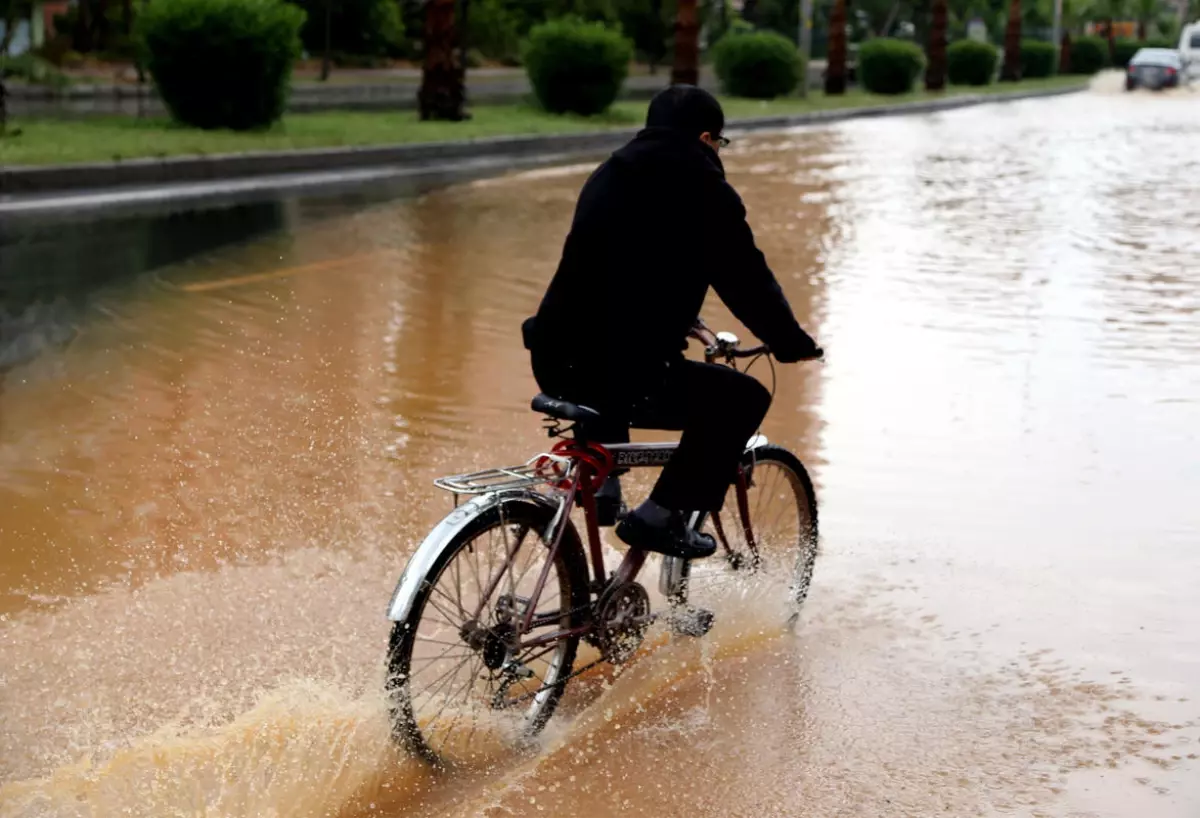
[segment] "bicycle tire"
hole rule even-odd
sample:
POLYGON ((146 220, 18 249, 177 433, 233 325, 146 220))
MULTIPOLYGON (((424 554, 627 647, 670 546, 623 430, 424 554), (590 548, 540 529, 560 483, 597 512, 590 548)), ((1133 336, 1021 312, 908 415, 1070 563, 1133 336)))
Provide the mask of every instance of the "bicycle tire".
MULTIPOLYGON (((758 553, 751 553, 742 529, 735 488, 731 487, 720 512, 720 521, 732 553, 719 550, 715 557, 689 565, 687 604, 705 604, 701 597, 706 583, 733 581, 753 575, 759 567, 772 571, 783 565, 789 572, 789 601, 793 607, 793 617, 807 597, 814 573, 819 541, 818 506, 811 478, 801 461, 787 449, 775 444, 763 444, 745 452, 740 466, 749 470, 752 483, 758 475, 765 483, 764 470, 775 470, 786 477, 797 512, 795 543, 774 551, 787 550, 794 551, 794 557, 777 553, 772 556, 763 554, 763 540, 758 541, 758 553)), ((748 501, 752 532, 757 532, 763 521, 755 518, 754 497, 748 501)), ((716 536, 715 526, 711 516, 705 523, 704 530, 716 536)), ((760 481, 756 488, 769 491, 760 481)), ((709 583, 707 587, 710 592, 715 585, 709 583)), ((753 494, 756 489, 753 485, 748 492, 753 494)), ((775 486, 782 493, 784 486, 775 486)))
MULTIPOLYGON (((422 728, 414 704, 413 678, 422 671, 412 667, 414 646, 418 643, 422 620, 435 603, 431 602, 439 581, 458 557, 484 534, 507 525, 521 526, 527 532, 536 532, 536 542, 546 548, 550 547, 544 538, 556 515, 552 505, 528 498, 517 497, 503 500, 485 510, 449 540, 423 580, 407 619, 394 623, 389 638, 386 688, 393 739, 411 753, 438 767, 448 765, 445 751, 449 736, 444 739, 440 748, 436 748, 430 724, 422 728)), ((566 520, 551 576, 557 575, 560 610, 564 601, 568 603, 562 624, 572 627, 583 626, 590 614, 589 576, 582 546, 576 528, 566 520)), ((563 644, 554 678, 541 684, 516 738, 519 743, 538 734, 552 716, 565 689, 573 667, 580 636, 557 639, 554 645, 563 644)), ((523 541, 514 550, 514 563, 520 559, 519 551, 531 544, 523 541)), ((468 697, 473 689, 473 681, 468 681, 468 697)), ((475 650, 464 642, 461 649, 475 650)))

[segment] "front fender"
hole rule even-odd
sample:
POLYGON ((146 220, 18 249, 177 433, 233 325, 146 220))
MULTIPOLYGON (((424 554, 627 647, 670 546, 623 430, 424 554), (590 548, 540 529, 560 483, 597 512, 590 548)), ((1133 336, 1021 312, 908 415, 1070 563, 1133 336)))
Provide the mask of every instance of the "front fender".
POLYGON ((428 576, 444 549, 477 518, 502 502, 517 500, 532 502, 557 510, 557 504, 549 498, 535 492, 502 492, 477 496, 457 507, 439 522, 420 544, 410 558, 397 584, 388 607, 387 618, 394 622, 404 621, 408 616, 424 579, 428 576))

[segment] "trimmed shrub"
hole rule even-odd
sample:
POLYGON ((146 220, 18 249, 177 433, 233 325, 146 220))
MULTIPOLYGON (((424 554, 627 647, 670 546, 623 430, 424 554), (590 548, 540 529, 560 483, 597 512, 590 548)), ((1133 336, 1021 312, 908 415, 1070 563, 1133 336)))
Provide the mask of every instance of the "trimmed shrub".
POLYGON ((1123 39, 1115 41, 1114 56, 1114 66, 1122 68, 1126 68, 1129 62, 1140 48, 1162 48, 1173 49, 1177 48, 1177 42, 1160 39, 1151 39, 1140 41, 1123 39))
POLYGON ((1109 51, 1107 42, 1104 38, 1088 36, 1074 40, 1071 44, 1070 58, 1071 74, 1091 75, 1109 66, 1109 51))
POLYGON ((223 128, 245 130, 267 127, 281 116, 287 101, 292 64, 301 51, 300 31, 305 21, 305 11, 282 0, 158 0, 145 6, 138 21, 138 32, 146 52, 146 63, 161 96, 174 119, 181 123, 207 129, 223 128))
POLYGON ((1026 40, 1021 42, 1021 62, 1022 78, 1044 78, 1053 76, 1057 73, 1058 61, 1058 51, 1054 44, 1042 41, 1026 40))
POLYGON ((910 92, 925 65, 924 54, 920 47, 911 42, 888 38, 875 38, 862 43, 859 47, 857 73, 863 87, 871 93, 892 95, 910 92))
POLYGON ((950 83, 956 85, 982 86, 990 84, 994 78, 999 56, 998 48, 990 44, 971 40, 963 40, 952 43, 947 49, 947 77, 950 83))
POLYGON ((791 93, 800 81, 800 62, 798 50, 791 41, 776 32, 759 31, 751 33, 731 33, 721 38, 713 50, 713 61, 716 73, 724 91, 734 96, 757 99, 770 99, 791 93))
POLYGON ((552 113, 575 113, 588 116, 604 112, 616 98, 626 77, 634 46, 621 33, 602 24, 582 22, 577 18, 563 18, 535 26, 531 31, 522 53, 523 62, 536 95, 543 108, 552 113))

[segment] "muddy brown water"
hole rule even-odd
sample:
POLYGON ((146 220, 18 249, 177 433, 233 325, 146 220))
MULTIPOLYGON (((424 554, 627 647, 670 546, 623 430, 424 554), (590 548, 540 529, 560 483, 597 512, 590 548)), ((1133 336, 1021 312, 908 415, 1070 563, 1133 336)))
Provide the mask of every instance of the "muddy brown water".
MULTIPOLYGON (((552 271, 586 165, 504 176, 362 207, 306 201, 277 204, 266 228, 204 252, 146 254, 141 275, 119 276, 75 299, 27 299, 19 314, 54 331, 31 332, 0 382, 0 816, 489 816, 537 814, 663 816, 1200 816, 1200 501, 1200 96, 1093 93, 1066 98, 738 139, 726 160, 766 252, 803 321, 830 351, 826 364, 782 368, 766 435, 796 451, 815 475, 821 509, 823 548, 798 634, 779 635, 774 599, 749 595, 702 641, 654 641, 624 673, 581 680, 531 756, 498 755, 478 769, 438 777, 390 749, 380 693, 386 605, 406 556, 450 503, 429 481, 439 474, 522 461, 547 445, 527 402, 535 390, 518 332, 552 271)), ((85 255, 102 265, 127 244, 100 231, 85 255)), ((709 323, 739 329, 717 303, 708 304, 709 323)))

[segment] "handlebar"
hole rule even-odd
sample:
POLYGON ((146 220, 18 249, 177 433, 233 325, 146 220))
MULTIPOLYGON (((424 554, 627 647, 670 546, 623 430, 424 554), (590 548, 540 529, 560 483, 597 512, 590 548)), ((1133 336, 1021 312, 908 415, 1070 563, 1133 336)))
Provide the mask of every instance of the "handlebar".
POLYGON ((705 348, 705 358, 710 364, 720 358, 729 360, 755 357, 766 354, 771 354, 768 346, 763 344, 743 349, 738 347, 739 339, 731 332, 720 332, 715 335, 716 343, 705 348))
MULTIPOLYGON (((728 332, 720 332, 715 335, 716 344, 705 346, 705 359, 709 364, 721 359, 731 362, 736 359, 752 358, 764 355, 770 355, 771 351, 768 345, 762 344, 743 349, 738 346, 740 342, 735 334, 728 332)), ((818 355, 818 359, 823 356, 818 355)))

